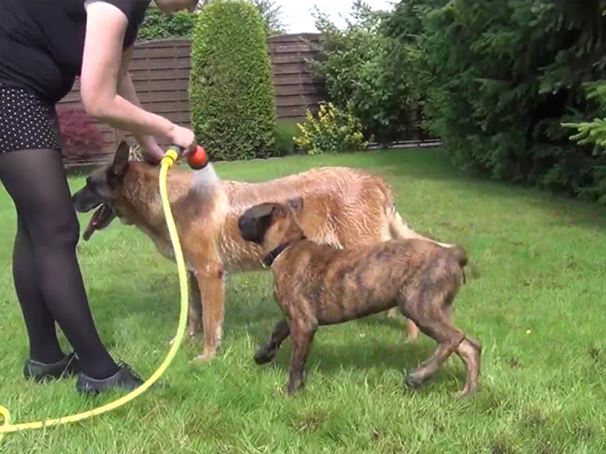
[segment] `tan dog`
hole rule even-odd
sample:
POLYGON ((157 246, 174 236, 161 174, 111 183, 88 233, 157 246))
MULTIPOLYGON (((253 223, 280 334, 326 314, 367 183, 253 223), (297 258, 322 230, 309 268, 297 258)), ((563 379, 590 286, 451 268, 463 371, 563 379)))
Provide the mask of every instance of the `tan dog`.
POLYGON ((277 324, 267 345, 258 350, 255 356, 256 363, 262 364, 272 361, 282 342, 289 334, 294 345, 289 368, 288 393, 296 393, 305 383, 305 364, 313 338, 318 326, 336 324, 384 311, 397 306, 403 315, 415 322, 422 332, 436 340, 438 347, 434 355, 407 376, 406 383, 412 386, 419 386, 434 374, 442 363, 454 352, 464 361, 467 372, 466 384, 460 395, 468 396, 476 391, 479 376, 481 348, 478 341, 468 336, 452 324, 451 315, 453 301, 464 278, 464 267, 467 262, 465 252, 457 247, 445 248, 425 240, 394 240, 339 250, 307 239, 298 218, 303 211, 303 198, 289 201, 288 207, 278 203, 265 203, 250 208, 240 217, 239 226, 244 238, 263 247, 266 265, 271 266, 275 281, 274 294, 286 319, 277 324))
MULTIPOLYGON (((262 269, 262 250, 258 245, 242 240, 236 221, 245 210, 258 203, 275 201, 304 196, 307 207, 301 214, 305 232, 310 239, 337 247, 347 247, 398 238, 423 238, 404 223, 395 208, 393 196, 389 186, 381 179, 362 171, 346 168, 330 167, 317 169, 261 183, 246 183, 217 180, 191 191, 192 173, 175 168, 170 171, 168 185, 172 208, 190 272, 191 293, 189 323, 189 336, 198 335, 202 324, 204 331, 204 350, 199 359, 208 360, 215 356, 221 342, 225 292, 224 277, 226 272, 232 272, 262 269)), ((163 255, 172 260, 172 249, 161 206, 158 188, 159 168, 145 163, 129 161, 129 147, 124 142, 119 146, 112 164, 94 171, 87 179, 86 185, 73 196, 76 211, 87 212, 98 207, 84 235, 86 240, 97 230, 107 227, 116 216, 124 223, 134 225, 149 236, 163 255)), ((409 337, 415 339, 418 332, 414 324, 408 323, 409 337)))

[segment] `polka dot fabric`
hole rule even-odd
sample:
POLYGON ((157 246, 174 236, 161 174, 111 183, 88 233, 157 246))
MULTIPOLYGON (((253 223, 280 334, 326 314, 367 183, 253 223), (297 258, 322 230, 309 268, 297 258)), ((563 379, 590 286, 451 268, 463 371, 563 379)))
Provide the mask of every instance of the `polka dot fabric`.
POLYGON ((61 149, 58 126, 55 109, 42 101, 35 95, 25 90, 0 84, 0 154, 19 150, 34 149, 61 149))

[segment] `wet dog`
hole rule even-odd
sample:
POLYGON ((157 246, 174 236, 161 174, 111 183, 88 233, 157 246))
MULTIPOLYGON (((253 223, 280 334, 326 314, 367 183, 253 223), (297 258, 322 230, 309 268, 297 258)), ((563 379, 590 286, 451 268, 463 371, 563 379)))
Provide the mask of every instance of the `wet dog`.
MULTIPOLYGON (((214 179, 196 191, 192 191, 192 172, 179 169, 176 165, 168 175, 168 188, 171 204, 189 271, 190 288, 189 333, 192 337, 198 335, 203 325, 204 333, 204 349, 198 359, 205 361, 213 358, 221 344, 225 294, 225 274, 232 272, 262 270, 262 248, 256 244, 244 241, 238 230, 237 221, 245 210, 256 204, 298 197, 305 197, 306 207, 301 214, 303 229, 310 239, 339 248, 372 243, 397 238, 424 238, 405 223, 396 209, 391 188, 382 178, 360 170, 341 167, 324 167, 267 181, 252 183, 214 179)), ((129 146, 123 141, 117 149, 113 162, 107 166, 96 169, 86 178, 86 185, 73 195, 75 209, 82 213, 96 209, 84 233, 84 238, 89 239, 94 232, 106 228, 117 216, 124 224, 134 225, 151 239, 160 253, 173 261, 173 252, 160 201, 158 186, 159 167, 142 162, 129 161, 129 146)), ((408 322, 409 338, 415 339, 419 333, 415 325, 408 322)), ((212 172, 212 164, 207 170, 212 172)))
POLYGON ((260 365, 273 360, 283 341, 290 335, 294 347, 289 367, 288 393, 296 393, 305 383, 305 364, 315 332, 319 326, 341 323, 388 310, 397 306, 404 316, 413 321, 421 331, 438 342, 438 348, 432 356, 406 377, 406 385, 419 386, 432 376, 452 353, 456 353, 464 362, 466 369, 466 383, 460 395, 469 396, 475 392, 478 385, 481 350, 480 343, 453 325, 451 318, 453 302, 464 279, 464 267, 467 263, 466 253, 459 247, 445 248, 432 242, 420 239, 394 240, 369 245, 338 249, 306 239, 298 218, 304 210, 303 198, 295 198, 286 204, 276 203, 259 204, 247 210, 239 219, 239 227, 243 238, 261 246, 265 254, 264 263, 273 270, 275 296, 285 318, 276 325, 268 343, 256 352, 255 361, 260 365))

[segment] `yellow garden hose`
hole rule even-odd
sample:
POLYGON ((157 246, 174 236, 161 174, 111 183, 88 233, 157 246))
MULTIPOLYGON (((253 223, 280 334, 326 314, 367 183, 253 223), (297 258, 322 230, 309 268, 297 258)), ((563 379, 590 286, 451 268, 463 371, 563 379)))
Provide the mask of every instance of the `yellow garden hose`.
POLYGON ((179 157, 177 150, 171 147, 166 153, 161 163, 159 182, 162 205, 176 260, 179 278, 180 292, 180 317, 176 337, 165 359, 158 369, 137 389, 114 401, 88 411, 68 416, 48 420, 17 424, 12 424, 9 410, 0 405, 0 443, 5 434, 29 430, 39 429, 79 422, 114 410, 125 405, 145 392, 163 375, 170 365, 182 343, 185 334, 188 312, 188 286, 187 271, 176 226, 171 209, 167 191, 167 177, 168 171, 175 163, 179 157))

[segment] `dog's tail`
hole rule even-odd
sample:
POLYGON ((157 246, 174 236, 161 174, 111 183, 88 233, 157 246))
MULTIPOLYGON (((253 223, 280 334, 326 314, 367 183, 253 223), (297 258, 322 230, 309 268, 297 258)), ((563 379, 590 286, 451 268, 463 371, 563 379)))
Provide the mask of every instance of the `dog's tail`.
POLYGON ((446 243, 442 243, 431 237, 422 235, 413 230, 402 218, 394 204, 390 206, 387 211, 390 232, 391 238, 395 240, 408 239, 419 239, 426 240, 446 248, 450 248, 453 246, 446 243))
POLYGON ((389 232, 392 238, 396 240, 403 239, 427 239, 410 228, 410 227, 402 218, 397 209, 395 205, 391 204, 386 209, 388 218, 389 228, 389 232))
POLYGON ((451 248, 448 248, 452 258, 458 263, 461 268, 465 267, 468 263, 468 257, 466 251, 462 248, 458 246, 455 246, 451 248))
POLYGON ((466 284, 466 277, 465 268, 468 263, 468 257, 466 251, 462 248, 458 246, 454 246, 450 248, 449 247, 448 251, 451 257, 459 266, 461 270, 463 278, 463 283, 466 284))

